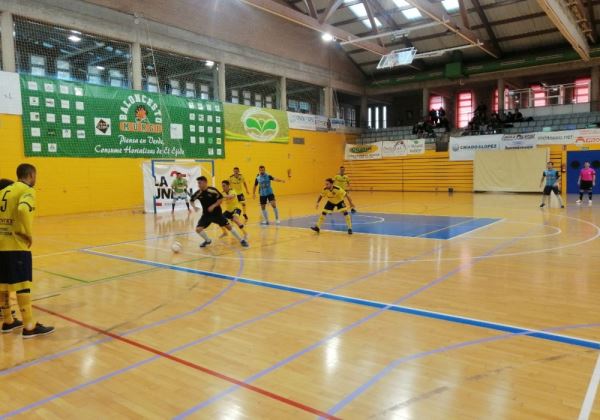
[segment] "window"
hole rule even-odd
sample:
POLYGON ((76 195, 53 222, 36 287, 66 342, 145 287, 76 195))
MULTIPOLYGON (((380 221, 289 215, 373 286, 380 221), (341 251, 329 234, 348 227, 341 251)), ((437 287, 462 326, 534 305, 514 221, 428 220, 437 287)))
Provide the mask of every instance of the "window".
POLYGON ((547 106, 546 91, 541 85, 532 85, 530 86, 533 104, 534 107, 542 107, 547 106))
POLYGON ((472 117, 473 111, 473 96, 472 92, 463 92, 458 94, 457 115, 457 124, 459 128, 464 128, 468 126, 468 124, 472 117))
MULTIPOLYGON (((497 88, 494 92, 494 100, 492 108, 493 112, 499 113, 499 105, 498 90, 497 88)), ((506 111, 511 108, 509 108, 509 92, 508 88, 505 88, 504 93, 504 111, 506 111)))
MULTIPOLYGON (((372 26, 370 21, 368 18, 367 12, 363 3, 359 3, 355 4, 351 4, 348 6, 351 11, 357 18, 362 19, 362 22, 367 28, 372 29, 372 26)), ((378 18, 374 18, 377 28, 381 27, 382 25, 378 18)), ((354 0, 344 0, 344 3, 350 3, 354 2, 354 0)))
POLYGON ((387 128, 387 106, 383 106, 382 109, 382 128, 387 128))
POLYGON ((458 0, 442 0, 442 3, 447 12, 453 12, 458 10, 459 8, 459 4, 458 0))
POLYGON ((429 101, 429 110, 433 109, 437 111, 440 107, 444 107, 444 98, 441 96, 430 96, 429 101))
POLYGON ((380 128, 379 119, 379 107, 375 107, 375 129, 379 129, 380 128))
POLYGON ((574 99, 574 103, 585 103, 590 102, 590 88, 591 78, 580 78, 575 80, 574 99))
POLYGON ((373 126, 372 121, 372 117, 373 109, 374 108, 370 107, 368 109, 368 128, 372 128, 373 126))

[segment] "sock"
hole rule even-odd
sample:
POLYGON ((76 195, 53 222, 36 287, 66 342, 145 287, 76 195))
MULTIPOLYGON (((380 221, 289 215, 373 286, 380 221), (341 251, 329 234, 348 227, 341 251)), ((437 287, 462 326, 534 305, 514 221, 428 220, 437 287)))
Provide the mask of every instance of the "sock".
POLYGON ((592 194, 591 191, 588 195, 590 201, 592 201, 593 192, 592 194))
POLYGON ((279 213, 278 208, 273 208, 274 213, 276 221, 277 220, 279 220, 279 213))
POLYGON ((580 202, 583 198, 583 192, 580 192, 579 197, 580 202))
POLYGON ((320 228, 325 219, 326 216, 327 215, 322 213, 319 218, 316 224, 317 227, 320 228))
POLYGON ((268 214, 266 208, 261 210, 262 211, 263 219, 264 221, 268 221, 268 214))
POLYGON ((176 204, 174 201, 172 204, 172 212, 174 209, 176 204))
POLYGON ((10 303, 9 292, 0 292, 0 308, 2 313, 3 319, 3 323, 10 324, 14 322, 14 317, 13 319, 10 303))
POLYGON ((190 209, 190 207, 189 202, 186 202, 186 206, 189 211, 190 209))
POLYGON ((563 206, 562 198, 560 194, 559 194, 555 196, 557 197, 560 207, 561 206, 563 206))
POLYGON ((242 238, 238 232, 233 229, 230 230, 232 231, 230 231, 233 236, 239 241, 243 240, 242 239, 242 238))
POLYGON ((35 323, 32 310, 31 295, 30 290, 26 288, 26 291, 19 291, 17 294, 17 300, 22 316, 23 322, 25 329, 30 330, 35 328, 35 323))
POLYGON ((344 213, 344 214, 346 222, 348 229, 352 229, 352 220, 350 214, 347 212, 344 213))
POLYGON ((198 233, 205 241, 210 241, 210 238, 209 237, 204 230, 198 233))

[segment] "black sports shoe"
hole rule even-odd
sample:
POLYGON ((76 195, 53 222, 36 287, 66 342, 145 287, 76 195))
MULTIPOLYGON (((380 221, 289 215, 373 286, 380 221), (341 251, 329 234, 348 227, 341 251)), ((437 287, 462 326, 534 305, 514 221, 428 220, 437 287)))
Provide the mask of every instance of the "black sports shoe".
POLYGON ((320 228, 316 226, 312 226, 311 228, 310 226, 310 229, 318 233, 320 232, 320 228))
POLYGON ((541 208, 545 206, 545 203, 541 203, 539 207, 541 208))
POLYGON ((358 211, 354 208, 351 208, 351 213, 353 213, 353 214, 357 212, 358 211))
POLYGON ((200 244, 199 247, 202 248, 203 248, 211 244, 212 242, 212 240, 206 240, 206 241, 200 244))
POLYGON ((243 215, 246 221, 248 220, 248 216, 245 214, 243 215))
POLYGON ((23 327, 23 325, 22 321, 18 320, 19 319, 14 318, 13 322, 9 324, 5 323, 2 324, 2 333, 8 333, 12 332, 12 331, 23 327))
POLYGON ((561 205, 561 208, 565 208, 565 206, 563 205, 561 205))
POLYGON ((242 246, 246 248, 250 246, 249 245, 247 241, 245 240, 243 240, 240 242, 242 246))
POLYGON ((51 333, 55 331, 55 328, 50 326, 45 326, 39 323, 36 323, 36 326, 31 330, 23 329, 23 331, 22 335, 24 339, 32 338, 37 336, 46 335, 51 333))
POLYGON ((353 233, 352 229, 348 229, 348 234, 350 235, 354 234, 353 233))

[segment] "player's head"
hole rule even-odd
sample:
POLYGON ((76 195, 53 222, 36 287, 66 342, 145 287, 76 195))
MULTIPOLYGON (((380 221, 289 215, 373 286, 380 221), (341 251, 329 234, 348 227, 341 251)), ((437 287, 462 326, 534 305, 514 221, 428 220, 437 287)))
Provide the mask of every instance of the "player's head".
POLYGON ((198 187, 203 191, 208 187, 208 181, 206 177, 205 176, 201 176, 197 178, 196 179, 198 183, 198 187))
POLYGON ((14 182, 14 181, 9 179, 3 178, 1 179, 0 180, 0 190, 1 190, 13 184, 14 182))
POLYGON ((342 165, 339 169, 341 175, 344 175, 345 171, 345 167, 343 166, 342 165))
POLYGON ((265 166, 264 165, 260 165, 259 168, 259 172, 260 174, 264 174, 266 170, 265 166))
POLYGON ((325 179, 325 187, 328 189, 332 189, 334 184, 334 182, 332 178, 329 178, 325 179))
POLYGON ((36 169, 33 165, 24 163, 25 164, 20 164, 17 168, 16 174, 19 181, 21 181, 32 187, 35 185, 36 179, 36 169))
POLYGON ((239 167, 235 167, 233 168, 233 172, 235 175, 239 175, 240 172, 239 167))
POLYGON ((229 192, 230 188, 230 182, 228 180, 224 180, 223 182, 222 180, 222 185, 223 191, 228 192, 229 192))
POLYGON ((176 175, 177 178, 180 179, 183 177, 183 173, 179 172, 177 172, 176 175))
POLYGON ((586 169, 590 167, 590 162, 586 162, 585 161, 584 166, 586 169))
POLYGON ((547 169, 549 169, 549 170, 553 168, 553 163, 551 162, 547 162, 547 169))

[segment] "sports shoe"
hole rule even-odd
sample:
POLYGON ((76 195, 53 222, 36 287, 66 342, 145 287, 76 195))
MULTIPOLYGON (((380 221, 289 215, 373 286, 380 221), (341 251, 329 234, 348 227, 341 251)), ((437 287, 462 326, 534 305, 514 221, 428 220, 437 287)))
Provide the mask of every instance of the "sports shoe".
POLYGON ((269 225, 269 222, 264 220, 262 222, 261 220, 261 225, 269 225))
POLYGON ((353 214, 357 212, 358 211, 354 208, 351 208, 351 213, 353 213, 353 214))
POLYGON ((244 239, 240 242, 242 246, 246 248, 250 246, 249 245, 248 242, 244 239))
POLYGON ((46 335, 51 333, 55 331, 55 328, 50 326, 45 326, 39 323, 36 323, 35 327, 31 330, 23 329, 23 331, 22 335, 24 339, 32 338, 37 336, 46 335))
POLYGON ((278 225, 280 225, 280 220, 278 219, 274 222, 278 225))
POLYGON ((310 229, 318 233, 320 232, 320 228, 316 226, 312 226, 311 228, 310 226, 310 229))
POLYGON ((247 222, 248 219, 248 216, 245 214, 243 216, 247 222))
POLYGON ((592 200, 588 200, 588 205, 591 206, 592 204, 592 200))
POLYGON ((202 248, 203 248, 211 244, 212 242, 212 240, 206 240, 206 241, 200 244, 199 247, 202 248))
POLYGON ((353 233, 352 229, 348 229, 348 234, 350 235, 354 234, 353 233))
POLYGON ((563 204, 561 204, 561 208, 565 208, 565 205, 563 204))
POLYGON ((576 203, 577 204, 581 204, 582 200, 578 200, 580 199, 576 200, 575 204, 576 203))
POLYGON ((545 206, 545 203, 541 203, 539 207, 542 208, 545 206))
POLYGON ((9 324, 5 323, 2 324, 2 333, 8 333, 12 332, 12 331, 23 327, 23 325, 22 321, 18 320, 19 319, 14 318, 13 322, 9 324))

